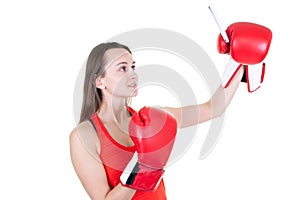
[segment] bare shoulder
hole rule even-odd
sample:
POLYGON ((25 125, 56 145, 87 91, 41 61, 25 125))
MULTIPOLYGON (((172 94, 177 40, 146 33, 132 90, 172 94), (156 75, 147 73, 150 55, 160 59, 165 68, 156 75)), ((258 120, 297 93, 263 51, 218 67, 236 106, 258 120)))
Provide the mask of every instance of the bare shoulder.
POLYGON ((80 149, 82 146, 94 157, 99 157, 100 151, 100 144, 97 133, 95 129, 92 124, 88 121, 84 121, 75 127, 71 132, 69 137, 70 141, 70 145, 72 145, 74 149, 75 148, 81 146, 80 149))

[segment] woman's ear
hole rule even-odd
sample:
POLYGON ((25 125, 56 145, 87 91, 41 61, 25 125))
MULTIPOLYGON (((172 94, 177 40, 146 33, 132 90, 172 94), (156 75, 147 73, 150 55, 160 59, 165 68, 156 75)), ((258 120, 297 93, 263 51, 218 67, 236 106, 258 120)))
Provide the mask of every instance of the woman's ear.
POLYGON ((105 86, 103 78, 100 76, 98 76, 95 80, 95 84, 96 88, 103 89, 105 89, 105 86))

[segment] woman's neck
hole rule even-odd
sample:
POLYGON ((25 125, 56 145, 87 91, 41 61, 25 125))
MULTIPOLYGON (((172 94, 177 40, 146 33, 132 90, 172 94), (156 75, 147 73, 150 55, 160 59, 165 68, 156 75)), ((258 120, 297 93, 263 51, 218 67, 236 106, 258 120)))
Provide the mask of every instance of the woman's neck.
POLYGON ((111 99, 103 98, 102 104, 101 105, 100 110, 98 114, 103 121, 105 122, 109 122, 116 121, 119 123, 121 123, 124 119, 128 119, 129 115, 127 108, 125 104, 125 98, 115 98, 111 99))

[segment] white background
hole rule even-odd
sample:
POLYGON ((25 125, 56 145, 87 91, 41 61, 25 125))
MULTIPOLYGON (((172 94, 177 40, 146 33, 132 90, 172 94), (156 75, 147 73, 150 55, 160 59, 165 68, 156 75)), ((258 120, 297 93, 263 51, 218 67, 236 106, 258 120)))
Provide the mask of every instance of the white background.
MULTIPOLYGON (((224 55, 219 55, 216 50, 217 27, 207 7, 208 1, 137 1, 111 1, 57 1, 18 0, 0 2, 0 89, 1 93, 0 114, 1 119, 0 160, 0 199, 89 199, 81 185, 70 163, 68 135, 75 126, 73 111, 73 91, 77 75, 84 61, 93 47, 120 33, 140 28, 163 28, 181 33, 200 44, 210 56, 221 73, 226 62, 224 55)), ((300 173, 299 155, 300 150, 299 121, 299 87, 299 55, 298 22, 299 14, 296 1, 229 0, 225 1, 215 0, 214 4, 224 25, 239 21, 255 22, 269 27, 274 34, 269 54, 266 59, 267 69, 263 86, 256 93, 248 94, 245 85, 241 85, 227 112, 222 136, 213 152, 203 160, 198 159, 207 124, 199 125, 199 135, 187 153, 177 162, 167 169, 165 177, 168 199, 204 199, 208 200, 223 199, 299 199, 300 173)))

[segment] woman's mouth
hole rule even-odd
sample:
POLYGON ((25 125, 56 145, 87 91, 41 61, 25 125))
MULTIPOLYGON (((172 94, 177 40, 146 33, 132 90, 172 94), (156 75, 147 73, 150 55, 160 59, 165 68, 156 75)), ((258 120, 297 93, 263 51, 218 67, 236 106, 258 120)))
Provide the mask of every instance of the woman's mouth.
POLYGON ((132 83, 128 85, 128 87, 135 88, 137 87, 137 84, 136 83, 132 83))

